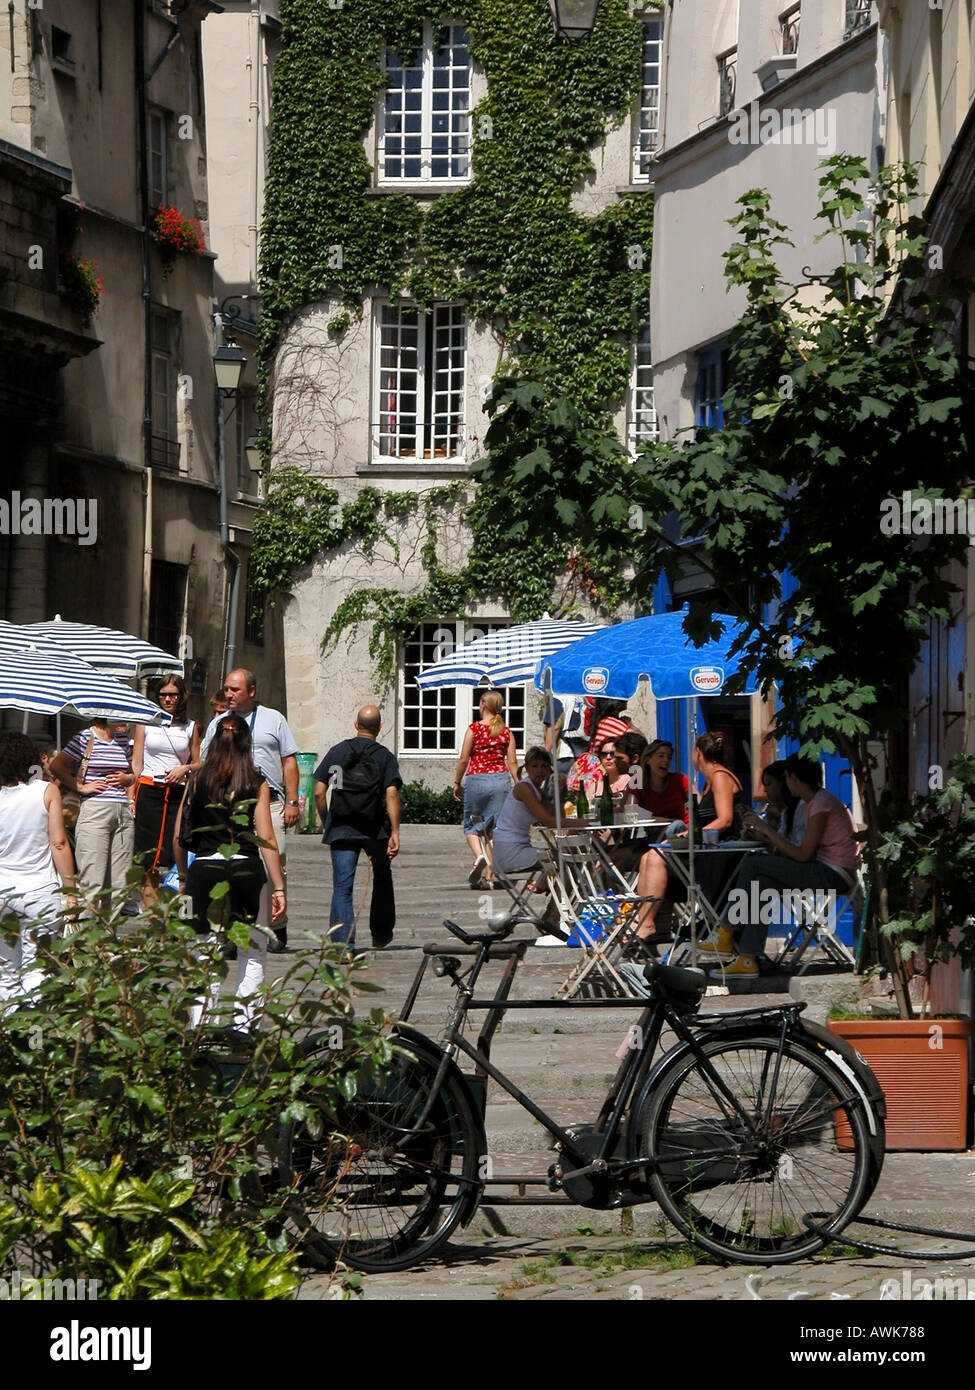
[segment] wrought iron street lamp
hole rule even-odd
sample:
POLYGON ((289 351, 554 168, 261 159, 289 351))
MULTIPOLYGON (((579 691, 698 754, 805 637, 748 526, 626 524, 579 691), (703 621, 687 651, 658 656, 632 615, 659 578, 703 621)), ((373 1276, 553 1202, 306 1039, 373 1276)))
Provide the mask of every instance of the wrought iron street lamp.
POLYGON ((218 389, 225 395, 235 394, 238 390, 247 358, 242 351, 234 342, 217 347, 213 357, 213 361, 218 389))
POLYGON ((556 35, 569 41, 574 42, 590 37, 594 29, 600 0, 550 0, 556 35))

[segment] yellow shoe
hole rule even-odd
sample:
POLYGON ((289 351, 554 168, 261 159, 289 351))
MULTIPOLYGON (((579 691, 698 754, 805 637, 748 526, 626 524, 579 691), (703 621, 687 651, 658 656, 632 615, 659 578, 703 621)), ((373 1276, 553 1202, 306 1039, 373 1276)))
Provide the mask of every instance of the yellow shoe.
POLYGON ((720 926, 715 937, 708 941, 697 943, 697 952, 704 954, 713 955, 717 954, 731 956, 736 955, 732 930, 720 926))
POLYGON ((735 979, 757 979, 759 975, 756 957, 748 955, 738 955, 728 965, 708 971, 709 977, 714 980, 735 979))

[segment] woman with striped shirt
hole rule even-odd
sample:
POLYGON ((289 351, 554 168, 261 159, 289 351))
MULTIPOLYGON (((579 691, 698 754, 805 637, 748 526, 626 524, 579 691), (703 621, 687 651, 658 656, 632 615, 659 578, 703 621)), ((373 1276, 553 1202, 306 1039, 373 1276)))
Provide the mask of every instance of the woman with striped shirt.
POLYGON ((127 747, 113 737, 109 721, 95 720, 89 728, 74 736, 53 761, 50 770, 65 786, 77 789, 82 799, 75 831, 75 854, 80 885, 91 903, 105 911, 109 908, 111 890, 122 890, 132 860, 133 838, 133 821, 126 790, 135 784, 127 747))

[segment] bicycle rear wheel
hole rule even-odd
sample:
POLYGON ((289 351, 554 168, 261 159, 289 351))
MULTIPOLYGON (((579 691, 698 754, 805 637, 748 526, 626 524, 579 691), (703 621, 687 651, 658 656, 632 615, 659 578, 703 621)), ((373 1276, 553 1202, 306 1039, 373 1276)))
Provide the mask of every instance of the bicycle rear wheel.
POLYGON ((813 1254, 829 1241, 804 1225, 804 1213, 818 1212, 817 1225, 836 1235, 857 1214, 868 1196, 870 1170, 869 1138, 860 1102, 841 1073, 793 1040, 787 1040, 780 1057, 778 1036, 698 1040, 715 1076, 711 1077, 691 1052, 678 1059, 650 1092, 636 1121, 639 1151, 655 1162, 648 1175, 652 1193, 669 1219, 695 1243, 726 1260, 760 1264, 784 1263, 813 1254))
POLYGON ((310 1262, 330 1269, 338 1258, 360 1270, 373 1272, 403 1270, 434 1254, 447 1241, 463 1215, 478 1184, 479 1130, 462 1087, 449 1074, 435 1096, 422 1123, 418 1125, 434 1091, 437 1063, 397 1039, 394 1059, 385 1078, 347 1104, 322 1139, 314 1139, 304 1126, 288 1126, 282 1137, 282 1178, 295 1192, 291 1219, 302 1235, 302 1248, 310 1262))

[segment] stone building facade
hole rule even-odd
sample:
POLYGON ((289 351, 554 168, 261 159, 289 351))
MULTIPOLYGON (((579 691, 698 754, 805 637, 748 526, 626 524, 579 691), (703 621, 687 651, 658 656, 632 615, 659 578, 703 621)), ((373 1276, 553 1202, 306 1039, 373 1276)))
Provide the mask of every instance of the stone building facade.
MULTIPOLYGON (((85 0, 46 0, 43 5, 18 5, 0 31, 0 428, 4 443, 4 493, 44 499, 87 500, 97 505, 97 537, 86 545, 69 535, 0 535, 0 614, 18 622, 52 617, 97 622, 145 635, 186 658, 194 714, 203 715, 208 694, 223 676, 228 564, 220 545, 213 345, 213 252, 176 256, 168 267, 152 235, 152 215, 162 205, 199 220, 206 238, 209 213, 201 28, 218 17, 209 1, 142 0, 96 5, 85 0), (79 263, 104 283, 90 319, 74 294, 79 263)), ((254 507, 233 500, 229 524, 249 528, 254 507)))
MULTIPOLYGON (((303 569, 283 601, 290 716, 301 746, 323 750, 349 732, 355 711, 366 699, 378 699, 384 714, 384 741, 397 753, 407 781, 422 779, 436 790, 450 785, 465 728, 476 711, 477 692, 465 687, 420 693, 413 676, 446 648, 509 623, 509 614, 488 596, 464 613, 431 613, 398 651, 396 677, 388 688, 378 689, 366 626, 346 634, 323 656, 321 637, 343 599, 363 587, 384 587, 408 596, 423 588, 424 498, 431 490, 466 478, 470 464, 482 456, 488 420, 483 408, 500 361, 501 343, 489 324, 469 318, 462 304, 436 304, 427 316, 377 290, 366 298, 361 318, 347 315, 338 299, 308 305, 290 321, 273 363, 273 468, 296 463, 337 490, 341 505, 369 486, 420 497, 417 513, 391 524, 389 542, 381 542, 367 555, 352 542, 303 569)), ((439 193, 469 181, 467 120, 487 91, 485 73, 469 58, 465 30, 446 16, 441 30, 428 24, 422 51, 405 71, 393 54, 372 127, 363 138, 372 173, 368 197, 407 192, 427 210, 439 193), (432 123, 432 67, 448 67, 452 129, 463 137, 441 153, 423 122, 432 123), (390 134, 399 127, 390 115, 409 111, 408 92, 418 92, 416 156, 390 134)), ((643 18, 643 86, 633 110, 594 153, 595 173, 574 191, 573 209, 589 217, 635 187, 647 192, 659 110, 660 17, 655 9, 643 18)), ((616 429, 634 446, 655 431, 648 339, 632 345, 631 388, 616 410, 616 429)), ((530 689, 515 685, 506 692, 506 714, 521 751, 541 739, 540 700, 530 689)), ((447 567, 462 565, 470 536, 445 518, 438 523, 439 559, 447 567)), ((636 724, 653 732, 653 702, 640 698, 630 706, 636 724)))

